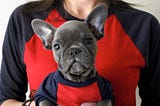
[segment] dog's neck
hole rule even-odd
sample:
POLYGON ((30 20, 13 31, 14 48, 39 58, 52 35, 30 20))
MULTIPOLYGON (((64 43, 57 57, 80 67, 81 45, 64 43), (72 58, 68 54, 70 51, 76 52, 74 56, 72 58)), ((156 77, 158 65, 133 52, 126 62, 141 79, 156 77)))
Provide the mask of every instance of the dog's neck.
POLYGON ((94 67, 91 72, 90 70, 90 72, 87 76, 77 75, 73 75, 69 73, 65 74, 67 73, 62 73, 62 74, 64 77, 66 79, 73 82, 83 82, 91 79, 96 77, 96 70, 94 67))

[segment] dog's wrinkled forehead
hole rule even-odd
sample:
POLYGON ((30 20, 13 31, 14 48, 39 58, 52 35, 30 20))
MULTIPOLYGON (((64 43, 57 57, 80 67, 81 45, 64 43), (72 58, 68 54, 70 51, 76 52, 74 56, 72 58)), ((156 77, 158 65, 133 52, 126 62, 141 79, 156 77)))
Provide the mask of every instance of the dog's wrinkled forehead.
POLYGON ((81 39, 88 36, 93 36, 92 33, 89 28, 87 24, 83 22, 77 21, 69 21, 63 24, 56 30, 55 34, 55 38, 54 38, 55 40, 59 39, 68 40, 66 41, 72 40, 77 41, 75 40, 81 39))

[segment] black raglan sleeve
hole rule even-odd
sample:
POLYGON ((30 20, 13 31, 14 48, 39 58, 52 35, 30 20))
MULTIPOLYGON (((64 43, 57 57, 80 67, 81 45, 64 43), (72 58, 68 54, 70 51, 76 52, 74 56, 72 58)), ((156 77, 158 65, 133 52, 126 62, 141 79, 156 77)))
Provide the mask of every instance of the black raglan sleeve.
POLYGON ((4 40, 3 44, 2 53, 2 61, 0 73, 0 104, 7 99, 15 99, 19 101, 24 101, 26 98, 25 94, 27 91, 28 85, 26 73, 25 68, 25 66, 23 62, 22 48, 23 44, 22 33, 22 26, 19 18, 20 16, 19 12, 16 11, 18 10, 15 10, 10 17, 8 24, 8 26, 6 31, 4 40))
POLYGON ((140 74, 139 89, 140 96, 142 100, 141 106, 160 106, 160 25, 156 18, 152 17, 151 21, 150 19, 150 24, 148 24, 150 27, 149 31, 150 33, 149 42, 149 46, 148 55, 146 59, 146 68, 143 70, 142 70, 140 74))

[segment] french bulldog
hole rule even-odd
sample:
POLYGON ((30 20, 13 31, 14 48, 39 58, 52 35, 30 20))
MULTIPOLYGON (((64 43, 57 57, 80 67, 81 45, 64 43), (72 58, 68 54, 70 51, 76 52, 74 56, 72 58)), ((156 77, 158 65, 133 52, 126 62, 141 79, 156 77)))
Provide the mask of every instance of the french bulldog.
MULTIPOLYGON (((50 24, 42 20, 38 19, 34 19, 31 24, 34 31, 39 37, 42 41, 45 48, 53 51, 53 54, 54 58, 58 65, 58 69, 61 74, 65 80, 73 82, 77 84, 77 83, 81 83, 86 81, 91 80, 97 76, 97 74, 96 69, 94 65, 97 49, 97 40, 101 38, 103 35, 103 27, 106 19, 108 15, 108 9, 106 5, 104 4, 100 4, 95 7, 84 21, 78 21, 74 20, 68 21, 63 24, 57 28, 56 28, 50 24)), ((112 100, 109 98, 113 96, 112 94, 112 90, 106 92, 110 92, 110 97, 102 97, 105 98, 97 102, 97 106, 112 106, 112 100)), ((46 106, 61 105, 61 104, 50 102, 50 100, 44 100, 39 103, 39 106, 46 106)), ((86 100, 86 102, 92 102, 87 100, 86 100)), ((73 106, 75 105, 71 105, 69 106, 73 106)))

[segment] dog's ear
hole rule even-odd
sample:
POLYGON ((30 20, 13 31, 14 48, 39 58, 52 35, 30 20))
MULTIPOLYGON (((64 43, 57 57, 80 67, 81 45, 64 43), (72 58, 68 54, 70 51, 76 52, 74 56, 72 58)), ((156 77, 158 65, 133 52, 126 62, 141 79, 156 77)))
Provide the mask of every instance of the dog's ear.
POLYGON ((55 31, 56 31, 56 27, 55 29, 53 26, 46 22, 42 20, 38 19, 33 19, 31 23, 31 25, 33 29, 34 32, 39 36, 43 43, 44 47, 48 49, 52 49, 52 43, 55 31))
POLYGON ((100 4, 98 4, 91 12, 86 19, 85 22, 86 23, 88 24, 92 32, 92 34, 93 32, 95 36, 98 40, 99 39, 103 36, 104 30, 103 32, 104 24, 108 15, 108 9, 107 5, 106 5, 102 3, 100 4))

